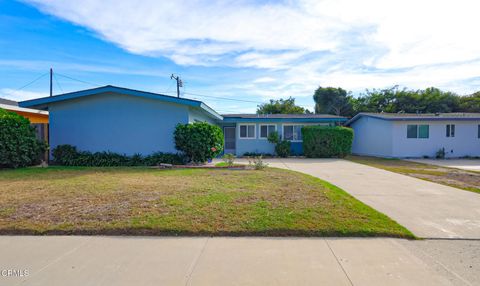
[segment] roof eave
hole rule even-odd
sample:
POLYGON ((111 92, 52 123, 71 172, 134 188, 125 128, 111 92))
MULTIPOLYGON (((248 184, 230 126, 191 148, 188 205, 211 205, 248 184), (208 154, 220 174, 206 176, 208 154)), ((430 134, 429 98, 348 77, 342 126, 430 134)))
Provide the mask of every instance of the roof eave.
POLYGON ((343 122, 347 121, 347 118, 250 118, 228 117, 224 117, 223 122, 306 122, 304 123, 313 122, 343 122))

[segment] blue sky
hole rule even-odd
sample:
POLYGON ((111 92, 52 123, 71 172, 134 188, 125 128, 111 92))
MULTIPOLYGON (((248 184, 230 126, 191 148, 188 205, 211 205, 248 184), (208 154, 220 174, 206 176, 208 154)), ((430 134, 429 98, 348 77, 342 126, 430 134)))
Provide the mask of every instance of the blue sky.
POLYGON ((19 2, 0 0, 0 97, 20 100, 48 95, 48 76, 44 77, 23 89, 18 89, 47 72, 51 66, 57 74, 54 89, 55 94, 109 84, 174 95, 175 90, 174 81, 170 80, 170 73, 180 74, 185 84, 181 96, 203 100, 221 113, 255 112, 257 102, 293 96, 299 105, 313 109, 312 93, 319 86, 340 86, 357 94, 367 89, 389 87, 395 85, 417 88, 433 86, 463 94, 468 94, 480 89, 480 42, 477 29, 476 12, 480 9, 475 1, 400 1, 354 0, 244 1, 125 1, 103 0, 65 1, 55 0, 43 1, 31 0, 19 2), (244 100, 249 102, 215 99, 199 95, 204 95, 244 100))

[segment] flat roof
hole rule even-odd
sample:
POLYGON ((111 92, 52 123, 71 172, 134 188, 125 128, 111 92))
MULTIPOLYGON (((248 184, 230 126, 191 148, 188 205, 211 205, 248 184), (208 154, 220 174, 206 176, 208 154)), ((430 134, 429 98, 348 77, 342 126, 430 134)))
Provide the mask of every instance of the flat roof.
POLYGON ((50 114, 48 113, 50 112, 41 110, 28 108, 24 108, 13 105, 3 104, 0 103, 0 108, 11 111, 15 111, 28 113, 44 115, 48 116, 50 114))
POLYGON ((105 93, 115 93, 136 96, 160 100, 162 101, 186 105, 199 108, 204 111, 212 117, 221 120, 223 117, 203 102, 196 100, 181 98, 155 93, 131 89, 109 85, 101 87, 57 95, 18 102, 21 107, 32 107, 40 109, 48 109, 48 105, 52 103, 69 100, 94 95, 105 93))
POLYGON ((9 105, 18 106, 18 103, 16 101, 3 98, 0 98, 0 104, 9 105))
POLYGON ((383 120, 398 121, 424 121, 453 120, 460 120, 458 121, 467 120, 480 120, 480 113, 426 113, 422 114, 412 113, 359 113, 347 122, 346 125, 350 125, 351 124, 360 118, 364 116, 371 117, 383 120))
POLYGON ((348 120, 344 117, 326 114, 223 114, 223 122, 250 122, 254 121, 269 122, 278 122, 282 121, 299 122, 333 122, 331 121, 339 122, 343 122, 348 120))

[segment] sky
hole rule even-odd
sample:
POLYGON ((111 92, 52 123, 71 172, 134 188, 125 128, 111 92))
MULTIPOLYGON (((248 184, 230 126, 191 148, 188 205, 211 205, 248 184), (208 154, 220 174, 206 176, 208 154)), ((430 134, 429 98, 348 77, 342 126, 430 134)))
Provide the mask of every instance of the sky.
POLYGON ((255 112, 257 105, 272 99, 294 97, 297 104, 313 110, 313 92, 320 86, 342 87, 357 96, 367 89, 386 88, 397 85, 414 89, 421 89, 433 86, 463 95, 480 90, 480 44, 478 14, 480 2, 467 0, 448 1, 438 0, 403 0, 399 1, 357 0, 214 1, 103 0, 99 1, 38 0, 10 1, 0 0, 0 97, 19 101, 49 95, 48 69, 54 69, 54 95, 108 84, 171 95, 176 93, 175 82, 169 78, 172 73, 180 76, 185 84, 180 93, 182 97, 202 100, 220 113, 255 112))

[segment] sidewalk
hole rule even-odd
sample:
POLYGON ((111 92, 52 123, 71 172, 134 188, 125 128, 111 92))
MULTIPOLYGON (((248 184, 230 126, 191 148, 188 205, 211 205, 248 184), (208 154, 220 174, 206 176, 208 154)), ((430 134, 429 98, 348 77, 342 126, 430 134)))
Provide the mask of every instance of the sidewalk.
POLYGON ((370 285, 469 285, 452 272, 436 269, 437 263, 424 260, 416 256, 417 250, 411 251, 409 244, 419 242, 396 239, 382 238, 361 239, 357 238, 211 238, 202 237, 194 238, 139 237, 33 236, 2 236, 0 240, 0 269, 27 269, 30 274, 26 277, 0 277, 0 285, 82 285, 209 285, 370 285))

